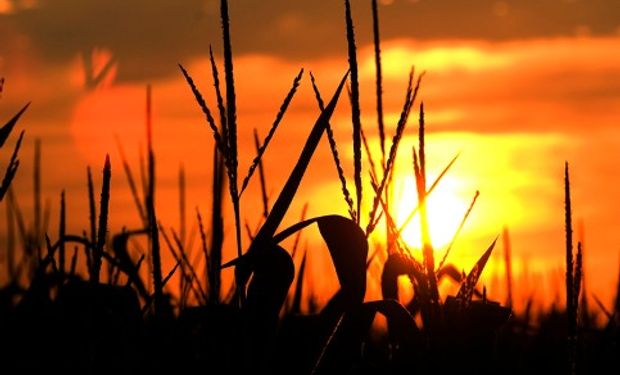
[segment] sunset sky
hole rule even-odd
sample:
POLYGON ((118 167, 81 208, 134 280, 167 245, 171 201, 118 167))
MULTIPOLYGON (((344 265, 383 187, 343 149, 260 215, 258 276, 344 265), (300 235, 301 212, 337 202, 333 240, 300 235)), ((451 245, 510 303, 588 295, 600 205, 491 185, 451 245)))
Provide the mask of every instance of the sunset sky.
MULTIPOLYGON (((461 155, 429 202, 436 245, 442 248, 478 189, 481 195, 449 259, 466 270, 506 225, 511 233, 519 292, 552 300, 564 265, 563 165, 570 162, 576 229, 582 221, 586 239, 585 258, 588 289, 608 303, 618 275, 620 247, 620 172, 620 17, 616 0, 522 0, 516 1, 380 0, 386 121, 391 139, 402 105, 409 70, 426 71, 419 94, 427 110, 429 175, 432 180, 458 151, 461 155)), ((4 122, 28 102, 33 102, 18 127, 27 131, 14 188, 27 219, 31 220, 34 139, 42 139, 43 194, 51 206, 50 232, 55 234, 60 190, 66 189, 70 228, 79 234, 87 226, 86 191, 86 165, 94 166, 98 186, 105 153, 110 153, 113 167, 111 223, 114 229, 138 227, 138 217, 130 196, 113 136, 118 135, 137 174, 140 150, 144 150, 145 86, 153 86, 154 135, 158 166, 158 206, 165 226, 178 226, 177 176, 181 163, 187 171, 189 219, 193 220, 196 205, 204 214, 210 210, 211 135, 177 65, 184 64, 215 110, 208 57, 210 43, 221 66, 218 0, 0 0, 0 76, 6 79, 0 102, 0 121, 4 122)), ((253 127, 264 137, 297 72, 302 67, 314 73, 325 97, 330 95, 347 68, 343 1, 233 0, 229 4, 239 111, 240 174, 244 176, 254 155, 253 127)), ((307 74, 265 157, 267 183, 273 203, 288 175, 319 112, 307 74)), ((283 226, 298 221, 302 205, 309 203, 308 217, 347 212, 326 140, 322 140, 283 226)), ((361 84, 362 122, 378 157, 370 0, 353 0, 361 84)), ((412 116, 399 157, 394 195, 401 198, 397 216, 401 221, 414 204, 410 147, 417 142, 417 116, 412 116)), ((350 108, 344 95, 332 120, 348 177, 353 173, 350 108)), ((260 214, 258 179, 254 179, 242 200, 242 215, 254 229, 260 214)), ((500 246, 486 277, 502 271, 500 246)), ((17 136, 13 134, 0 159, 3 171, 17 136)), ((320 247, 317 235, 310 231, 305 236, 311 249, 320 247)), ((3 206, 0 216, 0 241, 4 242, 6 222, 3 206)), ((233 237, 232 210, 227 210, 227 236, 233 237)), ((317 267, 325 253, 316 249, 317 267)), ((413 246, 417 246, 414 233, 409 234, 413 246)), ((368 201, 362 217, 367 219, 368 201)))

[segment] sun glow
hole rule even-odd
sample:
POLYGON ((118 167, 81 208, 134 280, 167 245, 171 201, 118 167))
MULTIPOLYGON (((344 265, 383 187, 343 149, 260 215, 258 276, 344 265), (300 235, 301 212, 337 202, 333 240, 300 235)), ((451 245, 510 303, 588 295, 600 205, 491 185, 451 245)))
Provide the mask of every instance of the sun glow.
MULTIPOLYGON (((437 250, 444 248, 450 243, 469 205, 467 201, 461 197, 457 180, 446 177, 428 197, 427 206, 427 213, 431 242, 437 250)), ((419 205, 415 187, 415 183, 412 177, 406 177, 401 180, 400 194, 397 193, 395 210, 397 213, 396 220, 399 227, 403 226, 409 215, 419 205)), ((403 230, 402 237, 409 246, 416 248, 421 248, 421 238, 420 217, 417 212, 415 216, 403 230)))

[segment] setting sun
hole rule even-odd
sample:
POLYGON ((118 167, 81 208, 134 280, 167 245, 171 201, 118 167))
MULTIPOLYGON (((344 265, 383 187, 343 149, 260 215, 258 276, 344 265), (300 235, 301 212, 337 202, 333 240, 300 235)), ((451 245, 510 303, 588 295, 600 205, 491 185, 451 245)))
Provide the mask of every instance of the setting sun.
MULTIPOLYGON (((468 207, 468 203, 460 195, 458 190, 459 186, 457 180, 446 177, 434 191, 428 196, 427 209, 431 241, 436 251, 445 248, 451 241, 468 207)), ((418 199, 413 178, 408 176, 401 179, 400 186, 400 191, 396 193, 395 208, 397 215, 396 219, 398 226, 402 227, 410 214, 417 206, 418 199)), ((409 246, 416 248, 421 248, 421 237, 419 215, 417 214, 403 230, 402 237, 409 246)))

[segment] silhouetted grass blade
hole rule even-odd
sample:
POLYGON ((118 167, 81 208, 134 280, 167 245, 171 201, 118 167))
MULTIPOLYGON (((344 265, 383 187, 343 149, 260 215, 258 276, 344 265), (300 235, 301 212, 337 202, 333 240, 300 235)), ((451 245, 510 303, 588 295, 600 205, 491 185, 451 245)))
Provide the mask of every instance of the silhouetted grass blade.
MULTIPOLYGON (((326 131, 331 152, 341 185, 341 189, 344 199, 347 204, 351 218, 355 221, 358 214, 355 210, 352 198, 347 185, 346 179, 341 163, 332 127, 330 122, 327 122, 326 131)), ((310 72, 311 82, 320 111, 324 111, 324 103, 317 85, 314 75, 310 72)))
POLYGON ((127 276, 128 280, 128 285, 133 284, 140 295, 145 301, 149 300, 150 296, 145 284, 139 274, 139 265, 133 263, 129 254, 128 247, 128 242, 131 236, 145 234, 149 234, 145 228, 141 230, 131 231, 123 231, 120 233, 113 236, 112 241, 112 249, 114 252, 115 258, 119 261, 119 266, 127 276))
POLYGON ((303 288, 304 278, 306 267, 306 262, 308 254, 307 251, 305 251, 299 268, 295 290, 291 307, 291 313, 301 313, 301 303, 303 288))
MULTIPOLYGON (((359 84, 358 72, 357 53, 352 15, 351 14, 350 0, 345 0, 346 32, 347 32, 348 54, 349 67, 351 74, 351 93, 352 113, 353 135, 354 171, 354 177, 357 199, 356 212, 360 212, 362 197, 362 182, 361 175, 362 171, 361 148, 361 131, 362 127, 361 122, 359 84)), ((357 221, 359 224, 359 215, 357 221)))
POLYGON ((281 222, 296 193, 302 178, 309 164, 311 159, 330 118, 333 113, 337 103, 348 74, 348 71, 342 79, 328 105, 318 118, 309 135, 299 158, 285 185, 273 206, 269 216, 265 221, 252 245, 256 243, 260 244, 272 238, 281 222))
POLYGON ((408 85, 403 106, 392 142, 390 149, 383 176, 374 197, 373 205, 370 212, 368 225, 365 232, 370 235, 370 230, 375 228, 370 225, 375 221, 376 214, 379 204, 380 198, 383 193, 394 165, 399 145, 406 126, 413 103, 416 97, 414 94, 419 86, 421 77, 419 77, 415 88, 413 86, 413 78, 414 72, 412 68, 409 76, 408 85))
POLYGON ((564 171, 565 214, 565 230, 566 252, 566 271, 565 275, 566 287, 566 310, 568 322, 567 332, 568 348, 568 360, 569 370, 572 375, 576 372, 577 318, 577 308, 575 296, 575 273, 573 254, 573 238, 572 213, 570 187, 569 166, 566 161, 564 171))
POLYGON ((583 268, 582 259, 582 246, 581 242, 578 242, 577 247, 577 252, 575 261, 574 280, 574 294, 573 294, 575 309, 578 310, 579 308, 579 296, 581 291, 582 279, 582 272, 583 268))
POLYGON ((32 243, 36 249, 40 249, 41 247, 43 237, 42 222, 42 212, 41 208, 42 204, 41 187, 41 142, 40 138, 35 138, 34 147, 34 155, 33 186, 33 205, 34 227, 31 234, 32 243))
MULTIPOLYGON (((65 190, 62 190, 61 194, 60 203, 59 229, 59 238, 63 238, 66 233, 66 207, 65 194, 65 190)), ((59 253, 59 262, 60 272, 63 276, 65 273, 65 263, 66 247, 63 241, 60 246, 59 253)))
POLYGON ((462 283, 460 288, 457 294, 457 298, 467 305, 471 300, 476 285, 496 244, 497 237, 483 254, 474 266, 470 272, 462 283))
POLYGON ((215 143, 218 149, 226 158, 229 154, 227 142, 222 137, 209 108, 205 100, 200 92, 196 86, 192 78, 180 63, 179 66, 198 103, 206 118, 208 124, 213 134, 215 143))
POLYGON ((31 103, 28 103, 15 115, 4 125, 0 129, 0 148, 4 146, 4 144, 8 138, 13 129, 15 125, 19 119, 27 109, 31 103))
POLYGON ((8 192, 10 185, 14 178, 16 174, 19 164, 18 153, 22 143, 24 135, 24 131, 21 131, 18 139, 14 149, 0 186, 0 200, 1 202, 7 192, 8 192))
POLYGON ((299 86, 304 71, 302 68, 295 78, 292 87, 285 98, 275 119, 269 131, 250 166, 247 174, 242 183, 239 195, 242 195, 250 180, 255 170, 262 159, 262 157, 267 148, 270 141, 273 137, 283 117, 299 86))
POLYGON ((512 264, 511 245, 509 231, 507 227, 504 227, 503 234, 502 233, 504 256, 504 260, 506 275, 506 291, 507 289, 506 303, 507 307, 511 308, 513 304, 512 279, 512 264))
MULTIPOLYGON (((97 241, 97 218, 95 198, 94 185, 91 168, 88 165, 87 170, 87 183, 88 201, 89 215, 88 219, 89 223, 89 239, 92 244, 95 244, 97 241)), ((93 263, 93 255, 91 251, 87 251, 86 254, 87 267, 90 275, 94 275, 93 263)))
POLYGON ((236 100, 233 63, 230 30, 230 23, 228 5, 227 0, 220 0, 220 14, 222 25, 225 77, 226 96, 227 124, 228 136, 227 145, 229 149, 231 162, 231 167, 234 178, 234 188, 236 193, 237 150, 237 129, 236 106, 236 100))
POLYGON ((100 275, 101 265, 108 228, 108 214, 110 198, 111 165, 110 162, 109 155, 106 156, 103 172, 103 176, 100 201, 100 209, 98 225, 97 240, 93 255, 93 272, 92 277, 94 277, 93 282, 98 283, 100 279, 100 275))
POLYGON ((382 166, 385 166, 385 138, 383 106, 383 95, 382 72, 381 55, 380 40, 379 21, 377 0, 372 0, 373 30, 374 53, 375 57, 376 83, 375 86, 376 87, 377 115, 378 128, 380 140, 380 144, 382 155, 382 166))
MULTIPOLYGON (((296 233, 291 251, 291 255, 294 259, 297 252, 299 245, 301 237, 301 231, 300 231, 296 233)), ((308 208, 308 203, 305 203, 302 209, 300 217, 300 222, 304 222, 305 221, 308 208)))
POLYGON ((222 97, 218 70, 216 65, 211 46, 209 48, 209 54, 212 72, 213 83, 215 90, 218 109, 220 116, 220 122, 221 136, 224 140, 228 140, 228 135, 226 115, 226 110, 223 97, 222 97))
MULTIPOLYGON (((269 213, 269 208, 267 192, 263 161, 262 159, 258 161, 259 179, 260 184, 263 213, 263 217, 266 218, 269 213)), ((256 128, 255 127, 253 132, 254 138, 255 149, 258 155, 260 149, 259 138, 256 128)))
MULTIPOLYGON (((210 302, 215 303, 220 303, 220 291, 221 285, 220 268, 222 256, 222 250, 224 238, 224 230, 223 207, 225 183, 225 155, 218 152, 217 148, 213 149, 213 172, 211 190, 212 188, 211 205, 211 227, 210 250, 207 263, 211 266, 208 270, 209 278, 208 276, 210 291, 210 302)), ((202 221, 198 212, 199 223, 202 227, 202 221)), ((222 125, 222 130, 225 131, 225 125, 222 125)), ((201 228, 201 232, 205 231, 201 228)))

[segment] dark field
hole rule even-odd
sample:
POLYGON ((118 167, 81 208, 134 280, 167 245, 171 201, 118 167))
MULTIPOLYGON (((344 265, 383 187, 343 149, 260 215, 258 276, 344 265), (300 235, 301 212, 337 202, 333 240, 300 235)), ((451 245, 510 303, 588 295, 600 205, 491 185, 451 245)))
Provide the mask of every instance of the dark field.
POLYGON ((255 132, 255 150, 239 149, 233 54, 227 0, 220 3, 224 68, 218 66, 211 52, 211 75, 217 103, 208 103, 184 66, 179 69, 203 114, 214 139, 210 193, 211 208, 205 213, 186 214, 184 172, 179 174, 179 217, 192 216, 191 224, 181 220, 177 229, 164 226, 156 208, 157 155, 152 145, 150 86, 146 96, 146 154, 138 172, 124 156, 114 172, 122 170, 131 189, 142 227, 113 232, 108 228, 112 166, 108 157, 103 171, 89 171, 85 189, 89 197, 89 216, 83 219, 83 233, 69 233, 66 228, 67 217, 77 220, 65 207, 65 194, 60 195, 59 228, 49 228, 41 204, 40 154, 35 154, 34 212, 22 212, 16 202, 21 194, 10 186, 23 156, 19 149, 24 133, 14 129, 28 113, 27 105, 0 129, 0 146, 7 151, 7 139, 14 143, 0 188, 1 203, 7 214, 7 242, 2 244, 2 271, 9 281, 0 287, 0 368, 6 373, 140 374, 145 373, 276 373, 291 374, 408 373, 595 374, 620 372, 620 273, 612 312, 594 295, 584 291, 583 243, 573 240, 573 223, 568 162, 565 166, 565 214, 556 224, 565 227, 566 249, 564 286, 565 304, 535 314, 533 297, 526 301, 523 313, 513 312, 510 243, 507 230, 479 251, 479 259, 471 270, 459 271, 448 255, 478 196, 477 192, 443 259, 435 259, 436 252, 430 240, 426 198, 449 172, 459 155, 454 156, 435 180, 427 179, 425 129, 424 105, 417 96, 424 74, 411 69, 395 133, 389 135, 384 122, 380 29, 377 2, 372 0, 375 54, 377 127, 381 152, 373 155, 361 123, 357 50, 349 0, 344 5, 349 68, 338 87, 319 88, 319 78, 302 70, 293 81, 268 134, 263 139, 255 132), (286 181, 271 204, 267 196, 263 157, 300 84, 311 84, 320 113, 286 181), (340 185, 348 210, 344 215, 327 212, 281 230, 281 225, 322 137, 326 136, 340 185), (418 204, 410 216, 419 215, 422 257, 418 260, 401 236, 402 228, 395 223, 392 198, 394 166, 398 158, 411 164, 418 204), (340 289, 321 307, 308 292, 307 251, 299 242, 300 232, 308 227, 317 227, 334 267, 340 289), (507 299, 500 302, 488 299, 486 287, 478 282, 498 241, 503 244, 507 299), (337 105, 349 105, 350 109, 354 166, 344 169, 330 122, 337 105), (256 231, 242 221, 240 198, 252 178, 260 180, 263 215, 256 231), (237 258, 227 263, 222 263, 225 217, 233 217, 237 258), (417 132, 418 144, 411 150, 398 150, 405 133, 417 132), (387 234, 378 247, 369 246, 369 236, 381 225, 387 234), (238 169, 240 152, 256 154, 248 171, 238 169), (382 299, 366 300, 368 282, 380 284, 382 299), (445 279, 459 287, 454 295, 441 295, 438 284, 445 279), (222 281, 222 270, 233 267, 235 273, 232 287, 222 281), (372 262, 382 263, 381 278, 373 278, 367 270, 372 262), (402 301, 403 277, 413 292, 412 300, 402 301), (161 264, 163 253, 172 254, 174 265, 169 269, 161 264), (288 237, 296 239, 290 249, 279 245, 288 237), (101 187, 94 184, 92 173, 102 173, 101 187), (362 196, 371 202, 369 212, 363 211, 362 196), (198 230, 193 238, 186 229, 195 223, 198 230), (410 117, 417 117, 417 129, 409 124, 410 117), (368 178, 372 191, 363 190, 368 178), (233 212, 224 212, 229 201, 233 212))

